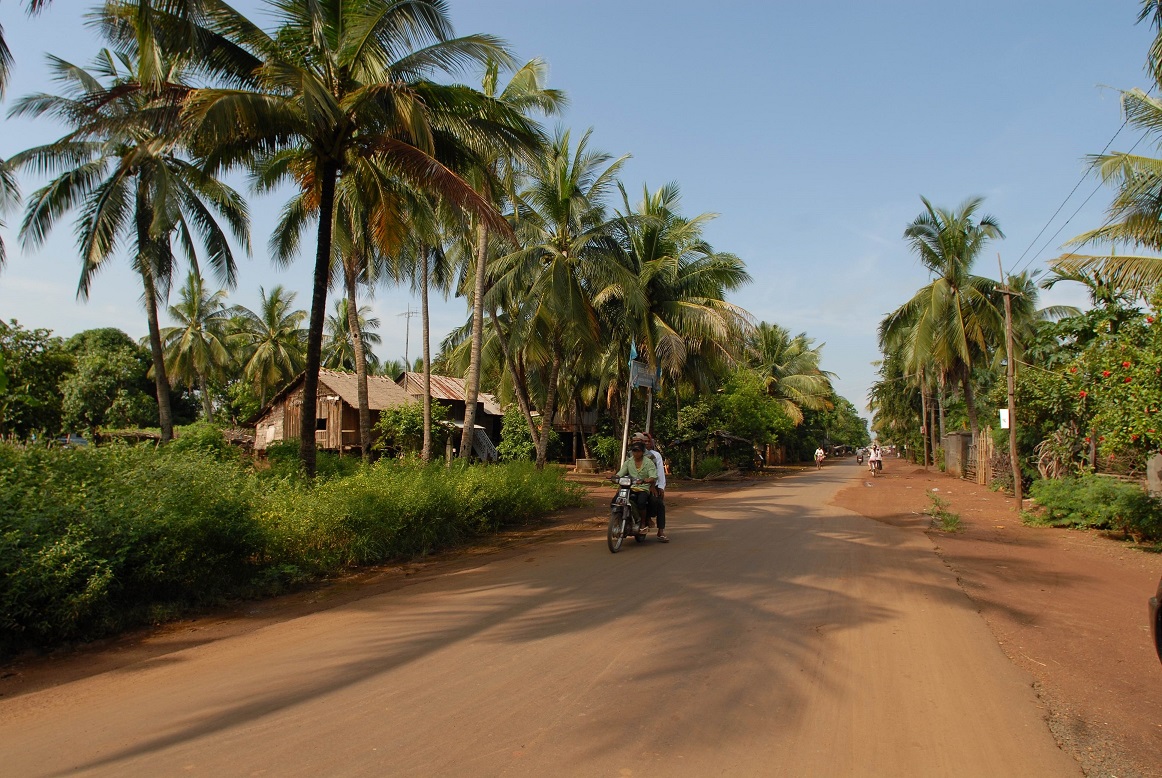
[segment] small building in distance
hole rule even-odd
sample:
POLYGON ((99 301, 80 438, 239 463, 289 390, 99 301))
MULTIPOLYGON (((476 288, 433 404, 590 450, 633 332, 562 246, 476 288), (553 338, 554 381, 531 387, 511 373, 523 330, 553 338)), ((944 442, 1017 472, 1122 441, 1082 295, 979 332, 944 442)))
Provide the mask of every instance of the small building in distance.
MULTIPOLYGON (((359 448, 358 398, 357 377, 352 373, 321 369, 319 373, 316 414, 316 444, 319 449, 341 452, 359 448)), ((255 433, 254 450, 264 451, 270 443, 285 440, 299 441, 303 385, 306 373, 301 373, 279 392, 254 419, 255 433)), ((389 408, 415 402, 399 385, 388 377, 368 375, 368 400, 373 425, 377 422, 380 412, 389 408)))
MULTIPOLYGON (((475 421, 476 433, 475 455, 478 459, 496 460, 495 444, 499 443, 504 411, 494 395, 479 391, 475 421), (482 433, 487 437, 487 442, 479 437, 482 433)), ((431 374, 431 394, 433 402, 447 407, 449 421, 459 429, 463 428, 466 406, 464 379, 448 376, 431 374)), ((422 373, 404 372, 396 381, 409 396, 421 403, 424 395, 424 377, 422 373)), ((455 439, 455 445, 459 445, 459 439, 455 439)))

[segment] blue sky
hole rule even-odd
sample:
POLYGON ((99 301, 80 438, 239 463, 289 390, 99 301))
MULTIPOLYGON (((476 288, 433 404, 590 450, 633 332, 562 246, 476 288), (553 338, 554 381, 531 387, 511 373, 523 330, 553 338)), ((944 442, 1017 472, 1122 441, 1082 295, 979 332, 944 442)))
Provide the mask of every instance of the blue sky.
MULTIPOLYGON (((1088 178, 1036 244, 1034 238, 1085 171, 1085 155, 1099 152, 1122 125, 1117 89, 1148 86, 1143 64, 1152 32, 1135 24, 1138 0, 980 0, 971 4, 909 0, 822 3, 799 1, 701 3, 657 0, 561 2, 451 0, 457 32, 489 32, 507 40, 520 60, 541 56, 551 64, 550 85, 567 91, 571 104, 561 122, 578 130, 594 127, 594 145, 616 155, 631 153, 622 177, 631 194, 675 180, 681 185, 685 213, 717 212, 706 233, 715 247, 744 258, 755 281, 733 299, 757 317, 807 334, 823 346, 823 366, 838 375, 837 389, 862 410, 875 375, 877 323, 928 280, 900 236, 921 209, 920 194, 947 208, 978 194, 1006 233, 976 270, 995 277, 997 250, 1008 268, 1033 244, 1021 265, 1042 266, 1068 237, 1100 224, 1109 195, 1103 188, 1065 225, 1097 183, 1088 178)), ((146 331, 135 278, 119 263, 98 276, 88 303, 75 300, 78 263, 70 222, 63 222, 43 250, 25 254, 13 234, 18 214, 7 215, 8 263, 0 274, 0 317, 68 334, 91 327, 116 325, 138 338, 146 331)), ((17 64, 7 100, 49 87, 43 62, 46 51, 84 64, 100 45, 83 23, 84 0, 58 0, 41 16, 27 20, 14 0, 6 0, 0 13, 17 64)), ((259 287, 283 283, 309 303, 309 251, 289 269, 276 269, 264 249, 281 201, 275 196, 252 196, 255 255, 244 260, 233 302, 256 307, 259 287)), ((383 321, 381 356, 402 357, 405 309, 416 302, 407 290, 379 290, 371 304, 383 321)), ((0 157, 55 137, 60 131, 48 123, 7 120, 0 127, 0 157)), ((463 300, 438 303, 433 315, 434 341, 465 319, 463 300)), ((1080 291, 1059 288, 1042 302, 1082 304, 1080 291)), ((237 0, 235 6, 262 20, 262 2, 237 0)), ((1124 130, 1112 146, 1126 151, 1138 137, 1124 130)), ((414 319, 410 356, 419 354, 414 319)))

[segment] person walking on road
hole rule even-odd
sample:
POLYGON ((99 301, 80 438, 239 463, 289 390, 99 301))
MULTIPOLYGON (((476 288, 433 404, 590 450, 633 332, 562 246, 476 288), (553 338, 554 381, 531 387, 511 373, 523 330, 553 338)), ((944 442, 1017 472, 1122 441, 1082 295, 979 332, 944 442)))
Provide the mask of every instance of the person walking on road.
POLYGON ((651 505, 657 524, 657 538, 660 542, 668 543, 670 538, 665 534, 666 522, 666 508, 664 498, 666 485, 666 481, 663 457, 657 449, 654 437, 649 433, 636 433, 633 440, 643 442, 646 447, 645 455, 654 461, 657 472, 657 479, 651 490, 651 505))

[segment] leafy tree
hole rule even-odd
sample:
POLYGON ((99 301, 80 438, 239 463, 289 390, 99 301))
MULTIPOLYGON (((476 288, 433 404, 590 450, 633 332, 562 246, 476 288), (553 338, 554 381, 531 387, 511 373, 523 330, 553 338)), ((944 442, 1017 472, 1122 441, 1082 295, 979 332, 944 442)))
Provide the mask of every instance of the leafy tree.
POLYGON ((758 445, 777 442, 780 437, 790 432, 795 423, 787 414, 780 403, 769 395, 763 378, 750 369, 739 369, 726 383, 717 399, 720 410, 720 417, 727 432, 747 439, 758 445))
POLYGON ((157 425, 158 417, 156 399, 152 394, 153 385, 148 376, 151 361, 149 353, 122 331, 114 328, 99 328, 78 333, 65 341, 64 348, 74 358, 74 368, 61 382, 62 408, 65 428, 69 430, 86 430, 92 437, 101 428, 149 427, 157 425))
POLYGON ((61 339, 52 335, 48 329, 25 329, 13 319, 7 323, 0 321, 0 355, 7 387, 0 391, 0 437, 11 435, 23 439, 42 431, 53 436, 60 431, 62 418, 60 384, 73 367, 73 359, 64 348, 61 339))
POLYGON ((243 366, 243 377, 254 387, 260 407, 264 405, 271 394, 298 374, 304 368, 306 332, 302 327, 307 312, 293 308, 296 293, 287 291, 282 285, 276 285, 268 292, 260 287, 260 304, 258 313, 239 305, 233 308, 231 345, 243 366))
POLYGON ((819 369, 822 345, 813 347, 813 342, 804 332, 792 337, 789 331, 779 325, 761 322, 752 335, 750 344, 751 364, 762 377, 768 393, 779 401, 786 415, 796 424, 802 423, 804 410, 820 411, 830 409, 833 393, 831 385, 832 374, 819 369))
MULTIPOLYGON (((383 410, 374 428, 379 438, 373 446, 378 449, 392 451, 398 454, 419 454, 423 443, 425 418, 423 407, 418 403, 408 403, 383 410)), ((447 420, 448 408, 443 405, 434 405, 431 410, 433 420, 437 423, 447 420)))

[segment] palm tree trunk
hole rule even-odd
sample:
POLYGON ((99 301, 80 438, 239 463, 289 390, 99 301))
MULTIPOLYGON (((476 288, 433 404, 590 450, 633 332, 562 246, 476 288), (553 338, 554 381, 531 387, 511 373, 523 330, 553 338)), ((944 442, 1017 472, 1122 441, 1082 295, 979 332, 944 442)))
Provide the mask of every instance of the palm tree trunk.
POLYGON ((312 294, 312 304, 309 322, 304 382, 300 420, 300 456, 303 467, 308 477, 313 478, 316 471, 316 439, 315 434, 318 384, 331 258, 335 188, 339 169, 335 162, 323 162, 320 174, 320 198, 318 235, 312 294))
MULTIPOLYGON (((173 422, 170 401, 170 386, 164 363, 164 353, 161 341, 157 307, 157 294, 152 271, 146 257, 139 257, 139 271, 142 277, 149 332, 149 338, 157 397, 161 443, 166 443, 173 439, 173 422)), ((139 215, 138 234, 138 246, 148 245, 148 220, 143 225, 139 215)))
POLYGON ((421 265, 421 305, 424 395, 423 400, 423 439, 421 456, 424 462, 430 461, 432 450, 431 364, 430 351, 429 288, 429 248, 423 245, 420 252, 421 265))
POLYGON ((356 286, 357 280, 356 273, 344 263, 343 271, 346 290, 348 327, 351 333, 357 381, 358 417, 360 446, 363 460, 369 463, 371 448, 371 424, 368 393, 366 354, 359 325, 356 286))
POLYGON ((482 221, 477 224, 476 266, 475 273, 469 370, 465 382, 465 406, 464 425, 460 448, 460 458, 469 457, 473 449, 472 439, 478 400, 482 354, 483 331, 484 299, 487 271, 487 228, 482 221))
POLYGON ((539 437, 535 439, 537 455, 536 464, 537 469, 543 469, 547 461, 547 448, 552 430, 552 421, 556 410, 557 386, 562 360, 559 347, 555 347, 550 370, 548 385, 546 389, 546 400, 544 410, 541 417, 541 425, 539 437))
POLYGON ((199 390, 201 395, 203 409, 207 422, 213 423, 213 406, 208 389, 208 383, 204 375, 198 375, 199 390))
POLYGON ((508 341, 503 332, 496 312, 493 308, 489 314, 504 357, 505 364, 509 371, 519 406, 524 416, 534 443, 538 440, 538 430, 532 415, 531 402, 525 385, 519 373, 515 362, 509 348, 508 341))
POLYGON ((966 368, 961 375, 962 388, 973 441, 977 438, 979 429, 977 415, 971 381, 970 371, 966 368))
POLYGON ((575 399, 575 409, 577 421, 577 433, 580 438, 581 447, 585 458, 590 458, 590 453, 583 430, 582 416, 583 408, 579 394, 575 399))
POLYGON ((920 377, 920 388, 922 412, 922 450, 923 460, 922 464, 925 469, 928 467, 930 429, 927 425, 929 424, 928 413, 928 408, 923 370, 921 370, 920 377))

